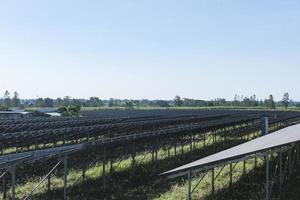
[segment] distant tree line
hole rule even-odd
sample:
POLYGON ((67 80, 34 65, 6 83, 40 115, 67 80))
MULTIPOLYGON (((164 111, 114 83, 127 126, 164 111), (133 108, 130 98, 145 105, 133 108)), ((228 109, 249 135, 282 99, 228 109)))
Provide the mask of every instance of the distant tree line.
POLYGON ((288 106, 293 105, 300 108, 300 103, 294 103, 291 99, 290 101, 289 93, 284 93, 282 101, 276 103, 272 94, 270 94, 268 98, 264 99, 265 100, 257 99, 257 98, 255 94, 249 97, 248 97, 241 95, 235 95, 235 96, 233 101, 227 101, 227 100, 223 98, 219 98, 212 100, 208 101, 192 99, 184 98, 183 99, 177 95, 174 99, 171 105, 175 106, 176 107, 212 107, 216 106, 231 107, 266 107, 271 109, 275 109, 278 106, 282 106, 286 108, 288 108, 288 106))
POLYGON ((218 98, 208 101, 196 99, 186 98, 182 98, 179 96, 175 96, 174 100, 152 100, 144 99, 140 100, 118 99, 111 98, 107 100, 100 99, 99 97, 91 97, 88 99, 77 99, 66 96, 62 98, 58 98, 54 99, 50 98, 24 99, 20 99, 18 92, 14 92, 11 96, 9 91, 5 91, 4 95, 0 100, 0 110, 7 110, 15 107, 19 108, 38 107, 62 107, 67 108, 66 113, 69 112, 69 107, 71 113, 74 109, 72 108, 89 107, 122 107, 130 109, 136 107, 166 107, 164 108, 173 107, 212 107, 216 106, 229 107, 266 107, 274 110, 277 106, 281 106, 287 108, 291 105, 295 106, 300 108, 300 103, 295 103, 289 98, 289 93, 285 93, 283 96, 282 101, 276 103, 272 94, 269 95, 269 97, 263 100, 257 98, 255 94, 249 97, 241 95, 235 95, 233 101, 229 101, 223 98, 218 98))

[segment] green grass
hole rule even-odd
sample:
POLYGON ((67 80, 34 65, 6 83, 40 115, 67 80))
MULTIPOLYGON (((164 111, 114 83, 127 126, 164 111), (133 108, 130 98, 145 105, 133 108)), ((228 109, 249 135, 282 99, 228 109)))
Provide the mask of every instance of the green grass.
MULTIPOLYGON (((81 177, 82 172, 79 169, 71 168, 69 172, 68 181, 70 187, 69 195, 73 197, 70 199, 77 199, 78 191, 88 188, 88 192, 82 192, 83 195, 88 193, 94 196, 103 195, 105 192, 105 196, 109 199, 114 196, 118 196, 117 199, 130 199, 141 196, 141 198, 145 198, 144 194, 139 194, 140 190, 147 194, 146 199, 154 199, 160 194, 169 190, 169 184, 165 185, 168 187, 160 187, 165 182, 157 176, 157 172, 161 172, 168 168, 188 162, 189 148, 189 144, 184 147, 184 156, 180 156, 174 157, 174 149, 170 150, 171 158, 166 158, 167 150, 161 148, 158 152, 158 157, 160 160, 159 165, 154 168, 156 164, 151 163, 151 154, 149 154, 144 158, 144 154, 137 155, 136 159, 137 163, 136 168, 136 175, 133 177, 129 176, 131 167, 131 158, 124 159, 112 175, 110 176, 114 177, 110 180, 110 185, 115 185, 107 191, 102 191, 101 189, 102 164, 99 163, 88 168, 86 175, 86 184, 82 184, 81 177), (142 184, 138 191, 134 189, 137 187, 128 185, 128 183, 133 184, 139 182, 138 178, 146 181, 145 185, 142 184), (117 180, 117 184, 113 182, 117 180), (116 186, 119 184, 120 187, 116 186)), ((45 182, 40 186, 35 194, 34 199, 54 199, 62 196, 63 183, 61 174, 51 177, 51 188, 52 192, 47 193, 47 186, 45 182)), ((16 193, 18 198, 21 199, 41 180, 41 177, 33 177, 23 183, 18 183, 16 193)), ((210 145, 203 148, 203 142, 196 145, 197 149, 194 155, 208 155, 217 150, 214 146, 210 145)), ((181 153, 181 148, 177 148, 177 154, 181 153)), ((109 172, 109 163, 105 166, 109 172)), ((232 144, 227 144, 229 148, 232 144)), ((118 163, 114 163, 115 168, 118 163)))
MULTIPOLYGON (((188 185, 185 179, 181 183, 177 183, 172 186, 170 190, 154 199, 157 200, 165 200, 182 199, 182 200, 187 198, 187 189, 188 185)), ((211 181, 212 177, 211 172, 208 172, 204 179, 203 179, 199 185, 195 190, 192 195, 192 199, 216 199, 216 196, 212 197, 211 194, 211 185, 212 187, 211 181)), ((233 184, 240 184, 240 180, 250 172, 254 169, 254 161, 253 159, 246 162, 246 174, 243 174, 243 162, 239 162, 236 166, 233 171, 233 184)), ((230 169, 228 164, 222 171, 219 176, 215 181, 215 188, 216 192, 224 190, 229 187, 229 175, 230 169)), ((199 174, 198 176, 194 177, 192 181, 192 189, 196 186, 200 178, 199 174)), ((215 176, 222 169, 217 167, 215 170, 215 176)), ((261 167, 263 163, 261 160, 258 160, 258 167, 261 167)), ((232 195, 230 198, 223 198, 226 199, 233 199, 232 195)), ((243 197, 242 199, 247 199, 247 197, 243 197)), ((245 193, 240 195, 246 195, 246 191, 245 193)), ((258 184, 256 183, 248 183, 251 184, 258 184)), ((257 192, 256 190, 251 192, 257 192)))
MULTIPOLYGON (((157 200, 178 199, 185 199, 187 191, 187 184, 185 179, 178 179, 170 181, 158 176, 157 174, 189 162, 189 144, 184 147, 184 154, 181 156, 181 148, 177 147, 177 157, 174 156, 174 147, 170 152, 170 157, 167 157, 167 150, 162 148, 158 152, 159 163, 151 163, 151 153, 144 158, 144 154, 140 153, 136 158, 137 164, 135 168, 135 175, 131 177, 131 158, 123 159, 121 163, 115 171, 108 175, 112 178, 108 180, 108 186, 107 190, 102 190, 102 163, 93 164, 89 167, 86 173, 86 182, 82 184, 81 177, 81 170, 70 165, 68 180, 69 189, 68 190, 69 199, 123 199, 153 199, 157 200)), ((261 186, 263 189, 263 181, 260 177, 264 177, 263 172, 262 162, 258 162, 261 169, 254 171, 253 159, 252 161, 247 162, 247 174, 242 173, 243 164, 239 162, 234 171, 234 184, 229 188, 229 169, 227 165, 216 181, 216 194, 214 197, 210 196, 210 174, 208 174, 192 195, 197 199, 213 200, 220 199, 248 199, 243 197, 246 195, 251 199, 250 194, 255 195, 263 195, 265 191, 261 191, 261 186), (236 190, 234 194, 230 191, 233 187, 236 190)), ((51 193, 47 192, 46 182, 41 185, 35 194, 31 199, 61 199, 63 190, 62 173, 57 173, 51 179, 51 193)), ((196 143, 196 149, 193 151, 194 159, 198 159, 238 144, 245 141, 230 140, 225 143, 218 143, 204 147, 202 142, 196 143)), ((38 176, 34 176, 24 182, 19 181, 16 192, 19 199, 22 199, 42 178, 38 176)), ((256 137, 258 133, 254 133, 249 139, 256 137)), ((197 183, 197 178, 193 178, 193 185, 197 183)), ((108 172, 110 171, 108 162, 106 166, 108 172)), ((118 165, 115 161, 114 168, 118 165)), ((210 141, 209 137, 206 142, 210 141)))

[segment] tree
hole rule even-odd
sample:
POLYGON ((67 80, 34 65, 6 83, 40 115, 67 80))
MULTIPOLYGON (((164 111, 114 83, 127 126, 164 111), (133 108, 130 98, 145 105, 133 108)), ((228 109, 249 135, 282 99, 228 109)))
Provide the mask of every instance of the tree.
POLYGON ((284 95, 282 101, 283 106, 287 109, 289 105, 290 102, 289 93, 284 93, 284 95))
POLYGON ((64 106, 59 108, 58 111, 58 112, 62 114, 62 116, 78 116, 80 114, 81 106, 77 105, 73 106, 64 106))
POLYGON ((39 107, 43 107, 44 103, 44 99, 42 98, 38 98, 36 101, 36 106, 39 107))
POLYGON ((102 100, 97 97, 90 97, 90 98, 87 103, 88 103, 88 106, 96 107, 100 106, 98 107, 102 107, 104 105, 102 100))
POLYGON ((71 105, 71 97, 69 96, 65 96, 63 99, 63 104, 64 106, 68 106, 71 105))
POLYGON ((167 101, 161 100, 157 100, 154 104, 155 106, 162 107, 170 107, 169 102, 167 101))
POLYGON ((82 102, 78 99, 73 99, 72 105, 75 106, 77 106, 81 108, 82 106, 82 102))
POLYGON ((234 106, 239 106, 240 105, 239 96, 236 94, 234 98, 233 105, 234 106))
POLYGON ((59 107, 63 105, 63 99, 61 98, 57 98, 55 101, 55 106, 58 106, 59 107))
POLYGON ((14 95, 11 102, 12 102, 12 106, 15 107, 19 107, 20 106, 20 102, 19 95, 17 92, 14 92, 14 95))
POLYGON ((134 107, 133 102, 131 101, 126 101, 125 103, 125 107, 128 109, 130 109, 134 107))
POLYGON ((45 98, 43 102, 43 107, 53 107, 54 106, 54 102, 53 99, 49 98, 45 98))
POLYGON ((6 90, 4 96, 4 105, 9 108, 10 106, 11 108, 11 103, 10 94, 8 90, 6 90))
POLYGON ((254 95, 250 97, 251 105, 252 106, 258 106, 258 102, 256 98, 256 97, 255 93, 254 95))
POLYGON ((247 97, 245 97, 243 101, 245 107, 246 106, 251 106, 251 100, 247 97))
POLYGON ((182 101, 180 96, 175 96, 174 100, 173 101, 175 106, 179 107, 182 106, 182 101))
POLYGON ((111 107, 115 106, 115 102, 113 98, 110 98, 108 104, 109 107, 111 107))
POLYGON ((5 106, 0 105, 0 111, 9 111, 9 109, 5 106))
POLYGON ((272 108, 270 109, 275 109, 276 108, 274 98, 272 94, 270 96, 269 94, 269 99, 267 101, 267 107, 272 108))

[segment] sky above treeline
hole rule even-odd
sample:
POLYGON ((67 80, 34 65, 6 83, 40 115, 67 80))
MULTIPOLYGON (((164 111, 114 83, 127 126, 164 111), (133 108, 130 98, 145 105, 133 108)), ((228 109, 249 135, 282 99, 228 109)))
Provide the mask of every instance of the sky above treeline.
POLYGON ((94 0, 87 1, 65 0, 26 0, 5 0, 0 2, 0 93, 18 91, 21 98, 56 97, 70 96, 76 98, 87 98, 91 96, 97 96, 103 99, 114 98, 147 99, 172 99, 176 94, 184 97, 209 100, 220 97, 232 100, 236 94, 247 96, 255 94, 260 99, 267 98, 269 94, 273 94, 276 100, 280 100, 285 92, 289 92, 293 100, 300 100, 300 0, 254 0, 250 1, 238 0, 135 0, 94 0))

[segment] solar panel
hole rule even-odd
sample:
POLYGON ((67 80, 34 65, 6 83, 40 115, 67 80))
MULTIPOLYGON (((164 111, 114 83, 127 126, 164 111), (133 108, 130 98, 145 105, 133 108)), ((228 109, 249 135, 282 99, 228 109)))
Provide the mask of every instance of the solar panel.
POLYGON ((264 151, 278 147, 287 145, 296 142, 300 141, 300 123, 299 125, 295 125, 275 132, 271 134, 263 136, 245 143, 206 157, 190 163, 174 169, 163 173, 160 175, 168 175, 178 173, 192 169, 200 168, 206 166, 212 165, 218 163, 227 161, 245 156, 264 151))
POLYGON ((39 160, 45 158, 62 154, 66 153, 70 151, 79 150, 79 149, 84 147, 84 145, 82 144, 76 144, 78 145, 74 145, 59 147, 41 150, 38 150, 30 152, 26 152, 8 155, 2 156, 0 156, 0 169, 2 169, 6 168, 6 167, 14 164, 15 163, 19 163, 32 161, 39 160))

